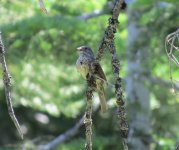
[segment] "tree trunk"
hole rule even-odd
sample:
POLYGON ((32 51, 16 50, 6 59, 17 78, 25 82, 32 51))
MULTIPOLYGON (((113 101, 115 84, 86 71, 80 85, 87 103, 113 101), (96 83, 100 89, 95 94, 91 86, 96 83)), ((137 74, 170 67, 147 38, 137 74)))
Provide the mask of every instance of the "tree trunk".
POLYGON ((126 90, 128 102, 128 107, 129 121, 130 119, 129 126, 129 135, 128 139, 129 143, 129 149, 132 150, 149 150, 150 148, 150 136, 151 132, 150 123, 150 98, 149 91, 145 84, 142 81, 138 80, 142 74, 148 74, 150 71, 148 65, 148 61, 149 55, 148 57, 149 45, 148 47, 149 40, 146 27, 140 25, 139 20, 142 14, 139 10, 135 8, 135 10, 131 7, 135 2, 135 0, 131 0, 129 3, 128 12, 127 11, 128 17, 128 25, 127 30, 128 28, 127 50, 127 56, 128 62, 127 73, 126 90))

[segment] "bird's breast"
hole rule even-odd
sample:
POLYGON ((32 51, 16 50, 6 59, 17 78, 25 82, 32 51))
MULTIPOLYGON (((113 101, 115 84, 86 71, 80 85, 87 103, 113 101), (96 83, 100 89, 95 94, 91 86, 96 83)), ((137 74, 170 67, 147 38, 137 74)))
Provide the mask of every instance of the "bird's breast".
POLYGON ((79 57, 76 63, 76 67, 78 72, 82 75, 82 77, 86 79, 86 75, 87 75, 89 71, 89 67, 85 59, 86 58, 80 57, 79 57))

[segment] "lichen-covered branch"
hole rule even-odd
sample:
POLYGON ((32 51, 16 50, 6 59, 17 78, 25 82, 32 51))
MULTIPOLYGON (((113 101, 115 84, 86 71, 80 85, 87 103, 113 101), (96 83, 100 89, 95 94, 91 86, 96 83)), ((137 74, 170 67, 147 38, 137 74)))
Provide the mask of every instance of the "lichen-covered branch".
POLYGON ((112 65, 113 71, 115 83, 115 90, 116 98, 116 102, 118 106, 117 117, 118 115, 119 121, 119 126, 121 134, 121 136, 123 139, 123 145, 125 150, 128 150, 127 142, 128 130, 128 125, 126 119, 125 108, 125 104, 123 95, 122 84, 122 79, 119 77, 120 65, 117 55, 116 50, 114 43, 114 39, 109 46, 109 48, 108 46, 110 52, 112 56, 112 63, 111 61, 112 65))
POLYGON ((87 104, 85 116, 84 122, 86 129, 86 139, 85 150, 92 150, 92 103, 93 93, 95 85, 95 82, 94 77, 91 73, 91 71, 87 76, 87 87, 86 94, 87 100, 87 104))
POLYGON ((12 108, 11 92, 11 77, 7 68, 5 57, 5 53, 4 46, 2 41, 1 32, 0 34, 0 63, 2 64, 3 72, 3 79, 5 91, 7 106, 8 106, 8 110, 9 114, 17 129, 22 139, 23 139, 23 134, 21 130, 20 126, 16 117, 14 113, 13 106, 12 108))
POLYGON ((116 0, 112 11, 112 15, 109 19, 109 24, 106 30, 105 29, 105 33, 101 43, 99 47, 98 52, 96 58, 97 63, 99 61, 100 61, 103 55, 105 47, 106 49, 107 47, 110 43, 111 43, 114 38, 114 34, 116 33, 116 29, 118 25, 118 18, 121 8, 122 10, 125 4, 124 0, 116 0))
POLYGON ((119 14, 121 9, 126 5, 124 1, 125 0, 116 0, 112 11, 112 15, 109 19, 109 24, 106 30, 97 54, 96 59, 97 62, 100 61, 103 55, 105 47, 106 48, 108 48, 112 56, 112 64, 114 77, 115 83, 115 89, 116 97, 117 101, 116 102, 118 106, 119 128, 120 126, 121 135, 123 139, 123 145, 125 150, 128 150, 127 140, 128 132, 128 125, 126 120, 125 111, 125 103, 123 97, 122 85, 122 81, 120 77, 119 78, 120 65, 116 52, 116 50, 114 42, 114 35, 116 32, 118 24, 119 24, 118 19, 119 14))

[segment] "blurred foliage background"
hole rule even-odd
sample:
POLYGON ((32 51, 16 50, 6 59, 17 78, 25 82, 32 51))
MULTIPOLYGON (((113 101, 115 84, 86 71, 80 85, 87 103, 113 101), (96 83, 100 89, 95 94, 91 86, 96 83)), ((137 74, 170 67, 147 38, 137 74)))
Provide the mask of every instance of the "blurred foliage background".
MULTIPOLYGON (((17 0, 1 0, 0 5, 0 26, 6 51, 6 56, 12 79, 13 90, 12 91, 13 103, 16 114, 25 135, 25 139, 21 141, 15 128, 8 114, 3 85, 2 76, 0 82, 0 145, 2 150, 11 149, 37 149, 38 146, 48 142, 67 130, 73 126, 85 112, 85 82, 77 72, 75 65, 77 57, 76 48, 82 45, 88 45, 96 52, 105 30, 107 23, 110 14, 106 14, 86 20, 79 19, 78 16, 98 10, 106 9, 106 6, 109 0, 73 0, 60 1, 58 0, 46 0, 45 4, 49 13, 46 15, 40 11, 38 1, 36 0, 21 1, 17 0)), ((151 74, 165 80, 169 80, 169 66, 168 59, 165 52, 164 45, 165 36, 177 29, 179 25, 178 10, 178 2, 173 0, 157 1, 150 1, 136 0, 135 4, 127 9, 138 9, 142 14, 140 20, 140 24, 146 27, 150 35, 150 39, 143 37, 138 37, 149 43, 150 47, 150 63, 149 63, 151 74)), ((151 148, 155 150, 164 150, 173 149, 179 141, 179 120, 178 116, 179 104, 179 98, 173 94, 171 88, 162 87, 158 85, 148 84, 151 96, 150 103, 152 134, 153 140, 151 148)), ((114 89, 106 85, 106 96, 110 107, 107 114, 101 114, 99 110, 93 114, 94 121, 93 130, 93 142, 94 150, 106 150, 108 149, 117 150, 121 149, 121 145, 117 125, 117 120, 115 115, 116 107, 114 93, 114 89)), ((124 80, 126 76, 127 62, 126 47, 128 31, 127 28, 127 17, 126 10, 121 13, 119 18, 120 24, 118 32, 115 39, 119 58, 121 62, 121 75, 124 80)), ((81 127, 79 133, 60 146, 55 150, 76 150, 83 149, 85 141, 84 127, 81 127)), ((111 65, 109 61, 109 54, 107 50, 101 63, 103 67, 109 82, 114 84, 112 73, 111 65)), ((173 75, 175 79, 179 78, 179 69, 173 64, 173 75)), ((94 107, 98 105, 97 95, 95 95, 94 107)))

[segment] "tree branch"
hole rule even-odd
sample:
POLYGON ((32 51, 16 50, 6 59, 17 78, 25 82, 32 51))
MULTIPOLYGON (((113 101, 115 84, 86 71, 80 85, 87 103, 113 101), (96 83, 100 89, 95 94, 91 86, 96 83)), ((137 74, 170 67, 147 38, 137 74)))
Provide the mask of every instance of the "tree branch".
POLYGON ((113 72, 115 83, 115 90, 116 98, 116 102, 118 106, 118 110, 117 115, 119 119, 119 125, 121 136, 123 140, 123 144, 124 150, 128 150, 127 140, 128 134, 128 130, 129 128, 126 120, 125 103, 123 94, 122 85, 122 80, 120 76, 119 78, 120 67, 120 63, 118 59, 114 42, 114 40, 113 40, 109 47, 109 50, 112 56, 112 62, 113 72))
POLYGON ((118 18, 119 14, 122 9, 125 2, 123 1, 125 0, 116 0, 115 4, 113 8, 112 15, 109 19, 109 23, 107 24, 109 24, 106 30, 100 45, 98 51, 96 58, 96 60, 98 63, 101 59, 103 55, 105 47, 106 49, 108 44, 109 46, 110 42, 111 44, 113 39, 114 39, 114 34, 116 33, 116 29, 118 25, 118 18))
POLYGON ((124 1, 125 0, 116 0, 112 11, 112 15, 109 19, 109 24, 105 32, 105 34, 102 40, 100 47, 99 47, 96 59, 96 62, 99 62, 101 59, 103 55, 105 47, 106 48, 108 48, 112 56, 112 61, 111 59, 115 84, 116 102, 118 106, 118 113, 117 115, 119 119, 119 126, 121 134, 121 136, 123 140, 123 144, 124 150, 128 150, 127 140, 128 132, 128 125, 126 120, 125 105, 124 99, 123 96, 122 84, 122 80, 119 76, 120 67, 120 63, 118 59, 114 42, 114 35, 116 32, 118 24, 118 17, 121 10, 126 5, 124 1))
POLYGON ((92 150, 92 101, 94 88, 96 87, 95 78, 94 80, 93 72, 92 72, 91 71, 93 71, 93 70, 94 69, 89 69, 92 70, 90 71, 91 72, 87 75, 87 88, 86 93, 87 101, 87 105, 86 110, 84 123, 86 128, 86 139, 85 150, 92 150))
MULTIPOLYGON (((50 142, 48 144, 39 146, 39 149, 37 150, 51 150, 57 146, 58 144, 58 146, 70 138, 76 135, 78 132, 80 128, 84 123, 85 121, 84 122, 85 118, 85 114, 74 126, 63 133, 61 134, 60 135, 50 142)), ((94 112, 95 112, 99 109, 99 105, 96 105, 98 106, 94 108, 94 112)))
POLYGON ((101 16, 105 14, 109 14, 109 11, 103 10, 104 9, 100 10, 96 10, 92 12, 83 14, 83 15, 77 17, 77 19, 84 20, 86 20, 101 16))
POLYGON ((11 77, 8 70, 6 63, 5 57, 5 53, 4 46, 2 41, 1 32, 0 33, 0 63, 2 64, 3 72, 3 78, 5 91, 7 106, 8 106, 8 110, 9 114, 17 129, 22 139, 23 139, 23 134, 21 130, 20 126, 16 117, 14 113, 13 106, 12 107, 11 92, 11 77))
POLYGON ((113 9, 114 5, 115 4, 111 1, 107 1, 102 10, 96 10, 92 12, 83 14, 83 15, 77 17, 78 19, 83 20, 87 20, 92 18, 101 16, 107 14, 111 14, 111 10, 113 9))
POLYGON ((50 150, 54 148, 58 145, 59 145, 67 140, 71 137, 72 137, 76 134, 77 134, 78 131, 81 126, 83 125, 84 117, 82 117, 75 125, 75 126, 71 128, 62 134, 61 134, 53 140, 47 144, 39 147, 39 150, 50 150))
POLYGON ((151 76, 147 76, 141 75, 139 79, 140 80, 144 80, 142 81, 149 80, 152 84, 156 84, 159 85, 163 87, 171 88, 172 89, 173 88, 179 91, 179 84, 173 83, 171 82, 173 81, 167 81, 162 79, 158 77, 151 76))
POLYGON ((47 14, 48 13, 43 0, 39 0, 40 8, 41 9, 43 13, 47 14))

